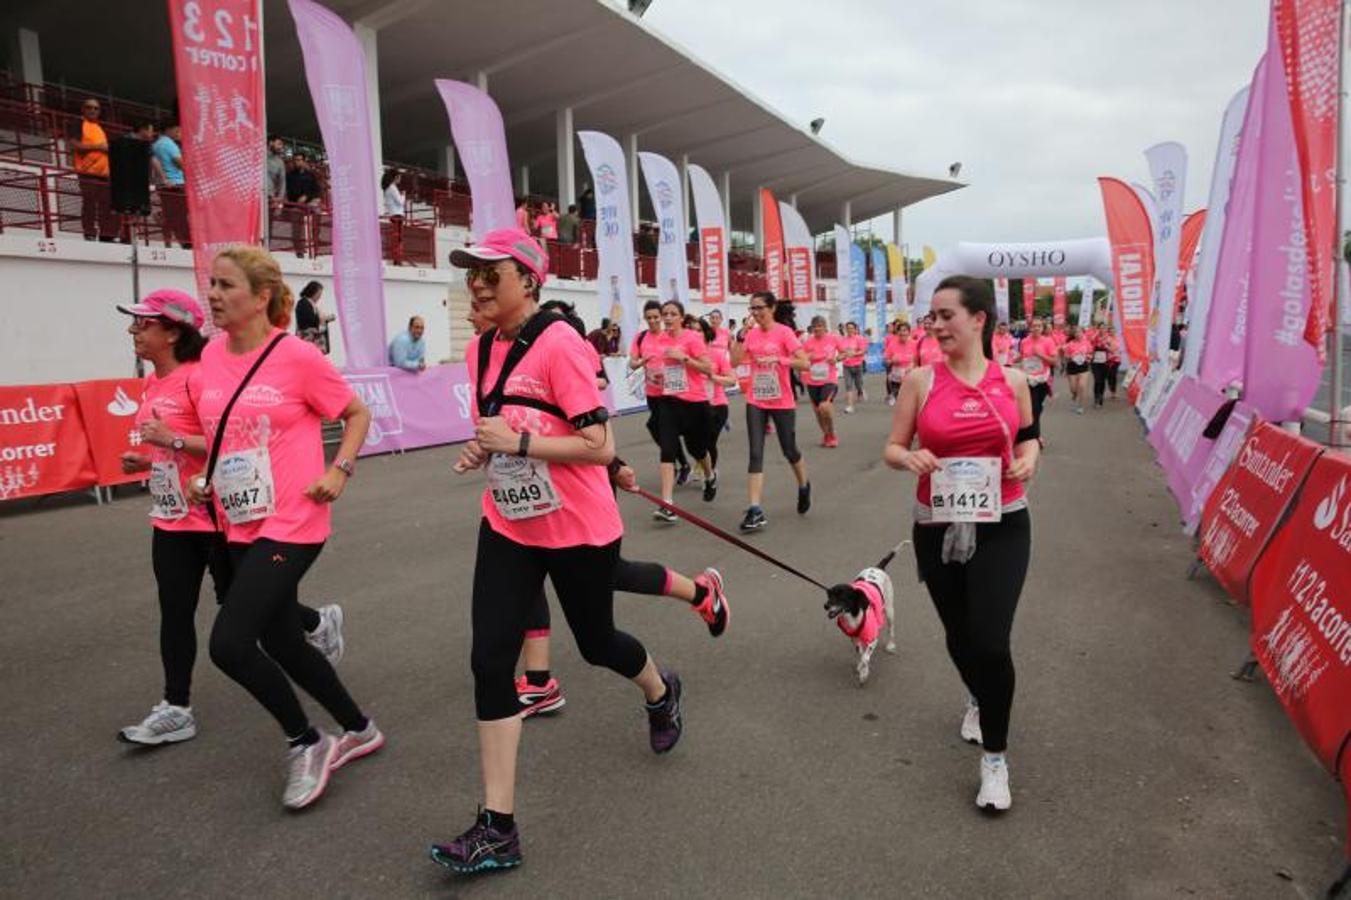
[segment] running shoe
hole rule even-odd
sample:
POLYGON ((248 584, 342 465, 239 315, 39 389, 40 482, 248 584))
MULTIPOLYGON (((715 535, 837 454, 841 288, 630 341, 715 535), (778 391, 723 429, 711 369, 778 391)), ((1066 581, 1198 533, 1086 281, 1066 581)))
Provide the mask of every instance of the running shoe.
POLYGON ((118 732, 118 739, 125 743, 151 746, 186 741, 196 736, 196 724, 191 708, 172 705, 165 701, 161 701, 154 706, 149 714, 141 723, 123 728, 118 732))
POLYGON ((668 524, 674 524, 678 522, 678 517, 668 509, 664 507, 658 507, 653 511, 652 518, 656 521, 668 524))
POLYGON ((979 708, 974 699, 968 699, 967 705, 960 728, 960 734, 963 741, 977 745, 981 744, 983 740, 980 719, 979 708))
POLYGON ((458 874, 465 875, 488 871, 513 868, 520 865, 522 861, 519 833, 514 823, 507 829, 498 828, 492 821, 490 813, 480 808, 475 824, 448 844, 433 844, 430 849, 430 859, 458 874))
POLYGON ((798 487, 797 511, 799 515, 803 515, 807 513, 811 505, 811 485, 809 483, 798 487))
POLYGON ((889 396, 887 400, 887 405, 890 407, 894 407, 896 402, 896 396, 889 396))
POLYGON ((748 532, 762 530, 767 524, 767 519, 763 511, 758 507, 750 507, 746 512, 744 517, 738 528, 743 532, 748 532))
POLYGON ((980 777, 982 782, 975 802, 979 808, 997 811, 1007 811, 1011 806, 1008 766, 1003 754, 983 754, 981 761, 980 777))
POLYGON ((661 677, 667 689, 664 698, 655 705, 646 704, 650 730, 650 743, 654 752, 660 754, 670 751, 679 740, 683 731, 682 684, 678 674, 672 671, 661 671, 661 677))
POLYGON ((848 414, 852 414, 856 411, 853 405, 846 405, 844 408, 844 412, 848 414))
POLYGON ((837 436, 833 433, 826 436, 822 442, 822 446, 828 448, 838 448, 839 444, 837 436))
POLYGON ((369 719, 367 727, 360 732, 346 731, 337 738, 337 746, 330 770, 335 771, 348 763, 377 751, 385 744, 385 737, 373 721, 369 719))
POLYGON ((704 502, 710 502, 715 499, 717 491, 717 477, 715 472, 703 483, 703 493, 702 497, 704 502))
POLYGON ((324 655, 332 667, 336 665, 342 660, 345 650, 345 642, 342 632, 344 618, 342 608, 337 604, 329 604, 317 609, 321 622, 314 631, 305 633, 306 640, 324 655))
POLYGON ((730 620, 730 611, 724 591, 723 580, 717 569, 710 567, 693 579, 695 583, 706 588, 707 594, 703 602, 693 608, 706 623, 711 636, 716 638, 724 632, 730 620))
POLYGON ((287 778, 283 796, 283 805, 290 809, 298 810, 306 807, 318 800, 326 788, 339 743, 332 735, 321 732, 319 741, 313 744, 290 748, 287 759, 287 778))
POLYGON ((554 713, 567 703, 557 679, 552 677, 542 686, 531 685, 524 675, 517 677, 515 684, 523 718, 554 713))
POLYGON ((692 471, 690 465, 686 462, 679 465, 677 470, 675 482, 676 486, 683 486, 688 480, 692 471))

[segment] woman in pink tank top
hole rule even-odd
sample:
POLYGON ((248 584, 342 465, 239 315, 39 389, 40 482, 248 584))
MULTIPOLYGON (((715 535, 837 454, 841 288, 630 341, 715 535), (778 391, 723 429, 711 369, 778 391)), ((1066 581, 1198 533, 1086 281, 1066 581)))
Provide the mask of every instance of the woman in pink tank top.
POLYGON ((950 655, 970 696, 960 731, 963 739, 983 745, 977 806, 1004 811, 1012 804, 1005 751, 1015 681, 1009 635, 1030 558, 1031 528, 1023 486, 1035 470, 1039 452, 1027 378, 1022 372, 994 363, 992 342, 996 317, 993 293, 986 281, 954 275, 939 283, 933 297, 931 338, 942 348, 943 358, 903 381, 883 459, 890 466, 919 476, 912 534, 918 570, 944 626, 950 655))

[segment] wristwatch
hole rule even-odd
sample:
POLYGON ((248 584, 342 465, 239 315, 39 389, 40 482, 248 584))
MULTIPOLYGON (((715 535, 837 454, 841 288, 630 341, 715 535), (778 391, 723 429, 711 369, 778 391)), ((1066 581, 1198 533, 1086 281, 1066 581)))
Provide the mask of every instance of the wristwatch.
POLYGON ((354 476, 355 466, 351 460, 344 458, 337 458, 332 465, 345 473, 349 478, 354 476))
POLYGON ((175 435, 171 442, 171 448, 177 452, 181 452, 186 447, 185 438, 175 435))

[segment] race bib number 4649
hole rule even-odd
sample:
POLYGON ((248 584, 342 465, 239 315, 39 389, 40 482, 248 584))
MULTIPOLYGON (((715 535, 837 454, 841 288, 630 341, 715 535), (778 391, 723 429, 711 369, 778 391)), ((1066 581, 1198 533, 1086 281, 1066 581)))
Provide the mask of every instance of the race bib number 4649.
POLYGON ((941 459, 942 468, 932 473, 930 477, 931 492, 930 505, 934 522, 958 522, 981 523, 998 522, 1002 517, 1001 494, 1001 460, 996 457, 958 457, 941 459))

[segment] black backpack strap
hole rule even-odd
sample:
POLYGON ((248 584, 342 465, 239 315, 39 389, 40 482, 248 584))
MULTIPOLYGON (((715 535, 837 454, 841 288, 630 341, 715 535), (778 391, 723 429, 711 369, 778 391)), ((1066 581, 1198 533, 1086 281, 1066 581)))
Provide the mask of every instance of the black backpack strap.
MULTIPOLYGON (((476 399, 480 416, 494 416, 499 414, 506 400, 504 393, 507 380, 541 333, 552 324, 566 321, 561 315, 547 311, 536 313, 522 328, 508 351, 495 385, 485 394, 484 385, 492 343, 496 339, 497 329, 490 329, 480 336, 477 380, 475 388, 476 399)), ((566 419, 557 408, 546 404, 548 411, 566 419)), ((518 405, 536 405, 519 402, 525 398, 512 398, 512 402, 518 405)))

